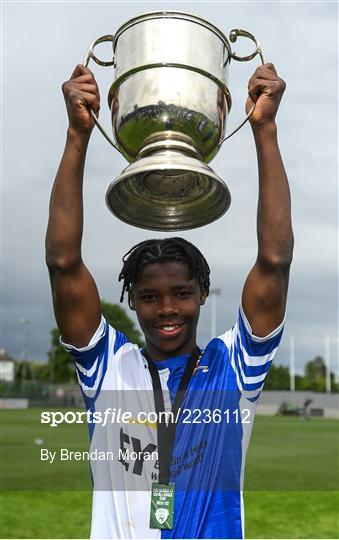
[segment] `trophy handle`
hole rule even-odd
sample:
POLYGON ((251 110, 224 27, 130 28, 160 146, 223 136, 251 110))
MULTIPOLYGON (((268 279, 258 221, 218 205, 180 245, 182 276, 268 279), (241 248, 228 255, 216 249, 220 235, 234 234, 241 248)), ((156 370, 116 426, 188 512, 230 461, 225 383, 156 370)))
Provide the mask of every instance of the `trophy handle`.
MULTIPOLYGON (((94 49, 98 44, 110 41, 110 42, 114 42, 114 35, 104 35, 93 42, 87 51, 85 57, 83 61, 83 66, 87 67, 91 58, 94 61, 99 65, 104 66, 113 66, 115 61, 114 56, 111 61, 103 61, 98 58, 94 53, 94 49)), ((92 109, 90 109, 91 114, 94 121, 96 125, 99 130, 110 144, 118 151, 123 154, 122 150, 118 147, 107 133, 100 123, 92 109)))
MULTIPOLYGON (((256 38, 250 33, 244 30, 238 29, 233 29, 230 33, 229 38, 232 43, 236 42, 238 37, 246 37, 250 39, 255 43, 256 47, 255 51, 251 54, 247 56, 239 56, 232 52, 231 53, 231 58, 238 61, 242 62, 251 60, 255 58, 259 54, 262 64, 266 63, 265 55, 263 50, 260 44, 256 38)), ((219 146, 225 141, 237 132, 249 119, 253 113, 255 108, 255 103, 251 108, 243 121, 232 131, 227 135, 220 141, 219 146)))

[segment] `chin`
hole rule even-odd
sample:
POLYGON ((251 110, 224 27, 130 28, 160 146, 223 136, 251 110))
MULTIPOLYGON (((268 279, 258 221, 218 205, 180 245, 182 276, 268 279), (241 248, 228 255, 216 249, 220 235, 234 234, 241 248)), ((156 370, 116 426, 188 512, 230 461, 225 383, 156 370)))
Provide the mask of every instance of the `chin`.
POLYGON ((169 356, 176 354, 185 354, 180 352, 181 349, 184 349, 191 340, 192 339, 186 339, 174 340, 176 339, 170 339, 159 342, 152 341, 153 346, 164 353, 169 356))

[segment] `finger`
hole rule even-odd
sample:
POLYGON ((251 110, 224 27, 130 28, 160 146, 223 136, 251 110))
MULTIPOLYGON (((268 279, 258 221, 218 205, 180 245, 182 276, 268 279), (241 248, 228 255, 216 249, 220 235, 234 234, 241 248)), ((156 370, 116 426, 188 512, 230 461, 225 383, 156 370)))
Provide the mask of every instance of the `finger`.
POLYGON ((80 105, 90 108, 96 113, 100 110, 100 103, 97 97, 97 96, 94 95, 90 93, 84 92, 77 92, 75 91, 69 95, 69 99, 72 105, 72 106, 76 107, 80 105))
POLYGON ((267 63, 269 64, 264 64, 257 67, 253 75, 254 76, 258 75, 257 76, 261 78, 267 77, 270 78, 278 78, 278 74, 273 64, 267 63))
POLYGON ((95 94, 100 101, 100 95, 98 87, 95 81, 91 79, 87 82, 79 83, 78 79, 87 80, 88 79, 82 79, 82 77, 77 78, 63 83, 62 88, 65 97, 69 96, 72 92, 77 91, 82 91, 91 93, 95 94))
POLYGON ((273 63, 267 63, 262 66, 259 67, 266 68, 271 71, 276 75, 278 75, 275 67, 273 63))
POLYGON ((94 77, 93 73, 88 68, 81 64, 78 64, 75 68, 70 78, 71 79, 84 75, 92 75, 92 77, 94 77))
POLYGON ((256 76, 258 75, 253 75, 248 82, 248 89, 249 89, 254 85, 258 84, 263 83, 267 85, 272 85, 272 87, 277 88, 281 87, 284 90, 286 86, 285 81, 279 77, 275 76, 267 76, 267 74, 264 74, 264 77, 256 76))
POLYGON ((257 80, 276 81, 281 79, 274 73, 268 70, 259 70, 259 67, 249 80, 248 86, 249 88, 251 84, 254 84, 257 80))
POLYGON ((257 79, 249 86, 248 93, 253 102, 256 102, 260 95, 263 94, 267 95, 282 94, 285 89, 285 83, 281 79, 277 80, 273 80, 268 81, 267 79, 257 79))
MULTIPOLYGON (((84 83, 80 83, 82 84, 77 84, 73 86, 74 89, 79 91, 84 92, 90 93, 96 95, 99 100, 100 98, 100 96, 98 88, 96 84, 84 83)), ((72 86, 69 87, 72 89, 72 86)))
POLYGON ((249 90, 253 88, 253 87, 257 87, 259 90, 264 91, 265 89, 269 89, 273 91, 274 92, 280 91, 284 91, 286 86, 286 84, 284 80, 280 78, 278 78, 273 80, 265 79, 261 79, 257 78, 259 79, 254 79, 252 83, 249 86, 249 90))
POLYGON ((87 83, 91 82, 96 85, 96 81, 93 75, 91 74, 84 74, 77 77, 69 79, 71 83, 87 83))
POLYGON ((278 73, 277 72, 273 64, 268 63, 257 67, 257 68, 250 79, 249 83, 250 82, 255 78, 259 78, 263 79, 274 80, 279 79, 278 73))

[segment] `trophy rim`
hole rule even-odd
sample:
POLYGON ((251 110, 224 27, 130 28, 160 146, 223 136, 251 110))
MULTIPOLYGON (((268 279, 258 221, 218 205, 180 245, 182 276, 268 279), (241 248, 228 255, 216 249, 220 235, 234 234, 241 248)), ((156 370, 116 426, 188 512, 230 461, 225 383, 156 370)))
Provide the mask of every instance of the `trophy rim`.
POLYGON ((105 198, 106 206, 113 215, 122 221, 137 228, 162 232, 192 230, 212 223, 220 218, 226 213, 230 206, 231 202, 231 194, 224 180, 217 175, 210 167, 198 159, 173 152, 173 156, 179 161, 170 163, 168 161, 168 154, 172 153, 167 151, 163 155, 164 160, 163 163, 155 163, 152 156, 146 156, 127 166, 118 177, 113 180, 108 187, 105 198), (159 173, 165 170, 174 172, 179 171, 189 172, 206 176, 213 182, 219 193, 216 200, 218 204, 215 209, 210 215, 206 215, 197 221, 187 214, 187 219, 182 219, 184 215, 187 211, 185 206, 176 207, 181 211, 173 219, 168 215, 164 215, 162 220, 159 216, 140 218, 140 213, 133 217, 129 210, 129 204, 126 203, 124 207, 117 203, 117 199, 113 205, 112 202, 117 197, 117 189, 127 181, 143 174, 151 172, 159 173), (222 205, 219 201, 223 201, 222 205))
POLYGON ((205 19, 194 14, 182 11, 172 10, 164 10, 160 11, 156 11, 146 12, 130 19, 119 27, 114 36, 113 47, 113 51, 115 52, 117 42, 122 33, 126 31, 129 28, 137 24, 148 20, 169 18, 185 20, 198 24, 210 30, 219 37, 226 47, 231 58, 232 51, 230 44, 225 34, 216 26, 205 19))

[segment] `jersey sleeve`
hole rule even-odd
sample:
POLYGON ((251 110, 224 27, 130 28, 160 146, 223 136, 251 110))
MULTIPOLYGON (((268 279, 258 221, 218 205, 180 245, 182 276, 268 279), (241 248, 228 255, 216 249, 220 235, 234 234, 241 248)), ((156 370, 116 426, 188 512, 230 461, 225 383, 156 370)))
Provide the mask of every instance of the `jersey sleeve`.
POLYGON ((268 335, 264 337, 255 336, 241 306, 240 306, 238 319, 233 328, 224 334, 223 339, 229 351, 232 366, 235 373, 238 390, 250 401, 254 403, 258 400, 260 394, 263 388, 266 377, 281 340, 284 325, 284 321, 273 331, 268 335))
POLYGON ((103 380, 107 370, 108 361, 113 360, 114 356, 117 352, 128 340, 124 334, 114 329, 106 320, 102 315, 100 324, 98 328, 87 346, 79 348, 67 343, 60 336, 60 342, 67 352, 71 354, 74 360, 78 380, 85 402, 87 408, 91 408, 100 392, 103 380))

